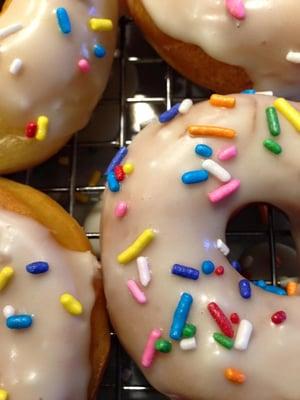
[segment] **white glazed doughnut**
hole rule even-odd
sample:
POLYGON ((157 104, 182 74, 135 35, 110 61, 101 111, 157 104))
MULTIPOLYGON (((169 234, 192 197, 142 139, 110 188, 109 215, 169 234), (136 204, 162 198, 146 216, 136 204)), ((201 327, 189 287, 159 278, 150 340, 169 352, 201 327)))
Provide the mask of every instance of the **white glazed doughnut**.
POLYGON ((0 82, 2 94, 0 101, 0 173, 10 172, 34 165, 51 156, 77 131, 86 125, 96 104, 104 89, 108 79, 115 46, 117 22, 117 0, 111 0, 32 0, 28 1, 18 0, 6 0, 0 19, 0 82))
POLYGON ((102 262, 104 270, 104 284, 111 320, 122 343, 155 388, 175 399, 194 400, 294 400, 300 398, 299 363, 299 298, 275 295, 268 292, 272 290, 285 295, 281 288, 267 287, 262 290, 243 278, 229 263, 226 257, 225 232, 227 221, 234 211, 251 202, 270 203, 284 210, 290 218, 296 246, 300 246, 300 224, 299 213, 300 187, 299 183, 300 121, 299 105, 269 96, 259 95, 236 95, 228 97, 217 97, 189 108, 189 102, 175 107, 160 119, 169 120, 181 111, 186 112, 165 123, 153 123, 139 133, 129 148, 118 161, 127 167, 130 162, 135 170, 120 183, 116 178, 116 171, 108 174, 109 187, 105 193, 102 220, 102 262), (121 202, 127 204, 127 213, 123 215, 115 214, 121 202), (198 329, 195 338, 193 328, 184 324, 192 324, 198 329), (173 274, 173 270, 178 274, 187 274, 190 279, 173 274), (269 106, 268 113, 272 117, 267 123, 266 110, 269 106), (167 352, 172 348, 169 354, 160 353, 155 347, 167 352), (242 322, 237 326, 238 317, 232 313, 237 313, 242 322), (224 348, 220 341, 232 349, 224 348), (192 179, 200 182, 191 184, 192 179))

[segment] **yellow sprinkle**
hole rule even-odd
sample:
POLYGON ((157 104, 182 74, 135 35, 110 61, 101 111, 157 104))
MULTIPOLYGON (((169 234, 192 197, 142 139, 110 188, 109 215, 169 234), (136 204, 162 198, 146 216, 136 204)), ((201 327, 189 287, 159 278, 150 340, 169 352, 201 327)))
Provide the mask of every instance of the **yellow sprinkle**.
POLYGON ((297 294, 297 292, 298 284, 295 282, 291 281, 290 283, 289 281, 286 287, 287 292, 288 296, 293 296, 297 294))
POLYGON ((2 389, 0 389, 0 400, 8 400, 9 396, 8 392, 6 390, 2 389))
POLYGON ((117 259, 120 264, 126 264, 138 257, 138 256, 147 245, 151 243, 155 236, 155 232, 151 229, 146 229, 127 249, 118 255, 117 259))
POLYGON ((291 123, 298 132, 300 132, 300 112, 296 109, 287 101, 283 98, 279 98, 274 101, 274 107, 291 123))
POLYGON ((130 163, 126 163, 123 165, 123 169, 125 173, 125 174, 129 175, 130 174, 134 171, 134 165, 130 163))
POLYGON ((103 31, 111 31, 113 28, 113 23, 111 19, 92 18, 89 21, 89 25, 90 29, 96 32, 103 31))
POLYGON ((73 315, 77 316, 82 314, 83 312, 83 307, 82 305, 75 297, 68 293, 64 293, 60 298, 60 301, 64 308, 72 315, 73 315))
POLYGON ((44 116, 39 116, 37 122, 37 130, 36 139, 40 141, 41 141, 45 140, 48 130, 49 121, 48 117, 44 116))
POLYGON ((12 267, 8 266, 7 266, 3 268, 2 269, 0 272, 0 291, 4 289, 12 278, 14 274, 14 270, 12 267))

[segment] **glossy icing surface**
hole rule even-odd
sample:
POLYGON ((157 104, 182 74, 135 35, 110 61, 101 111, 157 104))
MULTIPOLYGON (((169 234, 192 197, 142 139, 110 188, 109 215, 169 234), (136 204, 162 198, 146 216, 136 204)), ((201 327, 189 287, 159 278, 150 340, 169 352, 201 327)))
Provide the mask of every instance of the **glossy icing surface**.
POLYGON ((10 264, 16 273, 5 289, 1 291, 0 299, 1 317, 1 333, 0 388, 9 392, 9 399, 40 400, 58 399, 63 400, 86 400, 91 371, 89 356, 91 332, 90 325, 91 311, 95 301, 95 296, 92 284, 93 279, 99 266, 94 256, 88 252, 81 253, 67 250, 59 245, 45 228, 31 219, 9 212, 0 210, 0 268, 10 264), (26 330, 17 331, 8 329, 2 311, 6 305, 12 305, 18 314, 26 314, 33 315, 33 325, 26 330), (80 316, 72 316, 60 304, 59 297, 66 292, 70 293, 82 303, 85 312, 80 316), (25 266, 36 261, 46 261, 49 265, 49 272, 39 275, 32 275, 26 271, 25 266))
MULTIPOLYGON (((294 400, 300 397, 299 371, 300 365, 299 338, 300 323, 299 298, 273 295, 252 285, 252 298, 247 300, 241 297, 239 290, 240 275, 216 247, 217 238, 223 240, 227 222, 233 211, 250 202, 267 202, 279 207, 287 213, 292 223, 293 234, 298 250, 300 243, 300 208, 299 163, 300 141, 299 134, 281 114, 279 118, 282 132, 276 140, 283 147, 282 155, 275 155, 264 148, 262 142, 270 136, 266 121, 265 110, 275 99, 269 96, 236 95, 236 106, 232 109, 215 107, 206 102, 196 105, 185 115, 180 115, 167 124, 152 123, 135 137, 124 162, 132 162, 135 167, 134 172, 127 177, 118 193, 112 193, 106 189, 102 218, 102 260, 105 289, 111 320, 122 343, 154 387, 175 399, 194 400, 254 400, 294 400), (194 298, 187 321, 197 326, 197 349, 183 352, 176 341, 172 341, 173 348, 170 354, 156 353, 151 368, 141 368, 142 355, 150 332, 154 329, 161 329, 163 339, 170 340, 169 332, 174 312, 182 292, 190 293, 194 298), (194 153, 196 144, 208 144, 214 151, 212 158, 229 171, 233 178, 241 181, 240 189, 223 201, 213 205, 208 198, 208 194, 222 184, 213 175, 205 182, 192 185, 184 185, 181 180, 183 173, 201 168, 201 157, 194 153), (220 331, 206 307, 211 302, 216 302, 228 317, 235 312, 253 324, 253 330, 248 349, 244 351, 227 350, 214 341, 212 334, 220 331), (118 263, 117 256, 131 244, 147 228, 155 229, 156 234, 154 239, 139 255, 148 257, 152 279, 148 287, 141 287, 147 298, 147 303, 142 305, 137 303, 127 289, 127 280, 139 280, 135 259, 124 266, 118 263), (199 269, 204 260, 212 260, 216 266, 221 265, 226 269, 222 276, 200 274, 198 282, 171 275, 172 266, 177 263, 199 269), (237 135, 235 139, 192 137, 186 132, 189 125, 213 125, 236 130, 237 135), (246 375, 246 382, 240 385, 227 381, 224 376, 225 369, 230 367, 240 370, 246 375), (239 152, 236 158, 222 162, 217 159, 218 150, 235 144, 239 152), (114 208, 119 201, 126 201, 129 207, 128 215, 121 220, 115 217, 114 208), (287 320, 278 326, 271 323, 271 316, 280 309, 287 313, 287 320)), ((232 325, 236 333, 238 326, 232 325)))
POLYGON ((299 98, 300 77, 300 58, 296 64, 285 59, 290 51, 300 53, 300 41, 298 21, 297 17, 300 12, 300 3, 292 0, 281 1, 275 0, 243 0, 247 17, 243 20, 236 19, 227 11, 224 0, 188 0, 183 2, 179 0, 141 0, 147 11, 161 31, 176 39, 197 45, 213 58, 226 63, 243 67, 250 77, 256 89, 261 90, 273 90, 275 94, 292 98, 299 98))

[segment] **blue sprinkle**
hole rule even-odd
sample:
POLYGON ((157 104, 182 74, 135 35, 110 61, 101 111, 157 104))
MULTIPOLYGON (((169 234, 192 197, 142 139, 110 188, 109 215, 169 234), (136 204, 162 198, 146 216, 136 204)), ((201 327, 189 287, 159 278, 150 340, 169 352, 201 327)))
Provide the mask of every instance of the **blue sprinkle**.
POLYGON ((6 324, 9 329, 18 329, 16 330, 22 329, 26 329, 30 327, 31 327, 33 321, 32 316, 25 314, 23 315, 15 315, 11 316, 6 320, 6 324))
POLYGON ((108 186, 111 192, 119 192, 120 188, 120 184, 116 178, 114 172, 110 172, 107 177, 107 180, 108 186))
POLYGON ((31 273, 32 274, 39 274, 47 272, 49 269, 49 264, 46 262, 41 261, 37 261, 27 265, 26 268, 27 272, 31 273))
POLYGON ((114 171, 114 168, 119 165, 120 165, 123 160, 126 156, 128 152, 128 149, 125 147, 121 147, 114 157, 113 158, 108 167, 105 173, 106 177, 110 172, 114 171))
POLYGON ((183 293, 180 299, 173 316, 173 319, 169 335, 171 339, 175 340, 179 340, 182 338, 183 330, 185 326, 189 313, 193 301, 193 297, 188 293, 183 293))
POLYGON ((231 262, 231 266, 239 272, 241 272, 241 268, 242 270, 240 263, 236 260, 235 260, 231 262))
POLYGON ((101 58, 105 57, 106 53, 106 51, 104 47, 99 44, 95 44, 97 45, 94 45, 94 54, 97 58, 101 58))
POLYGON ((163 113, 159 116, 159 122, 161 123, 165 123, 170 121, 178 115, 179 111, 180 103, 177 103, 170 109, 163 113))
POLYGON ((202 264, 201 269, 202 267, 202 272, 207 275, 209 275, 213 273, 215 269, 215 266, 213 262, 209 260, 205 260, 202 264))
POLYGON ((264 290, 277 295, 283 296, 287 295, 287 293, 285 289, 272 285, 268 285, 265 281, 261 280, 257 280, 259 281, 254 281, 254 284, 264 290))
POLYGON ((199 276, 199 270, 193 268, 178 264, 174 264, 174 265, 172 268, 172 274, 183 277, 188 279, 197 280, 198 280, 199 276))
POLYGON ((247 94, 256 94, 256 90, 252 89, 247 89, 245 90, 240 93, 247 94))
POLYGON ((200 156, 207 158, 211 157, 213 153, 213 151, 211 147, 207 145, 203 144, 198 144, 195 148, 195 152, 200 156))
POLYGON ((250 283, 247 279, 243 279, 239 281, 239 289, 241 296, 245 299, 247 299, 251 298, 251 288, 250 283))
POLYGON ((66 9, 61 7, 62 8, 57 8, 56 12, 57 22, 62 33, 67 34, 71 33, 72 29, 70 20, 69 15, 66 9))
POLYGON ((205 170, 193 170, 195 171, 190 171, 183 174, 181 179, 184 184, 191 184, 200 183, 206 181, 208 181, 207 180, 209 176, 208 172, 205 170))

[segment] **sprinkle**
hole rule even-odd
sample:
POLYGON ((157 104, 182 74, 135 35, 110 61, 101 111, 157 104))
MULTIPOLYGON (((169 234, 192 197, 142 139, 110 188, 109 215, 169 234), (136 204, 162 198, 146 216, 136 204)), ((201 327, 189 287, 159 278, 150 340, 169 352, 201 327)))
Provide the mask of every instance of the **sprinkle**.
POLYGON ((225 372, 224 374, 226 379, 234 383, 241 384, 242 384, 245 382, 246 378, 245 374, 242 372, 236 369, 232 368, 226 368, 225 372))
POLYGON ((92 31, 98 32, 103 31, 107 32, 108 31, 112 31, 113 27, 113 23, 111 19, 93 18, 92 17, 89 21, 89 26, 92 31))
POLYGON ((173 319, 172 324, 170 330, 170 338, 174 340, 180 340, 182 336, 184 328, 185 327, 188 316, 191 306, 193 302, 193 297, 188 293, 184 292, 181 296, 173 316, 173 319))
POLYGON ((288 296, 293 296, 297 294, 298 283, 290 281, 290 282, 287 283, 286 289, 288 296))
POLYGON ((49 120, 47 116, 39 116, 37 120, 37 132, 35 138, 40 141, 41 141, 45 140, 48 130, 49 120))
POLYGON ((199 183, 207 181, 207 180, 209 176, 208 172, 204 170, 193 170, 195 171, 190 171, 183 174, 181 178, 183 183, 188 185, 193 184, 199 183))
POLYGON ((107 183, 109 188, 111 192, 115 193, 120 191, 120 184, 116 178, 114 172, 110 172, 107 176, 107 183))
POLYGON ((193 101, 190 99, 184 99, 181 103, 178 110, 180 114, 184 114, 188 113, 188 112, 191 108, 193 105, 193 101))
POLYGON ((195 325, 191 324, 186 324, 184 327, 182 335, 183 338, 190 338, 195 336, 197 331, 197 329, 195 325))
POLYGON ((225 0, 225 4, 228 11, 233 17, 239 20, 242 20, 246 18, 246 13, 245 6, 243 0, 225 0))
POLYGON ((193 350, 197 348, 197 345, 196 338, 194 337, 190 338, 188 338, 180 340, 180 346, 181 350, 186 351, 193 350))
POLYGON ((240 294, 244 299, 248 299, 251 298, 251 289, 250 282, 246 279, 241 279, 239 282, 239 288, 240 294))
POLYGON ((12 62, 9 68, 9 72, 13 75, 17 75, 21 70, 23 65, 23 61, 19 58, 15 58, 12 62))
POLYGON ((270 107, 266 108, 266 114, 268 125, 269 130, 271 134, 271 135, 276 136, 280 135, 281 130, 277 112, 275 107, 270 107))
POLYGON ((49 264, 46 262, 41 261, 37 261, 27 265, 26 268, 27 272, 33 274, 41 274, 47 272, 49 269, 49 264))
POLYGON ((128 210, 128 206, 126 202, 122 201, 119 201, 115 208, 115 216, 118 218, 122 218, 127 214, 128 210))
POLYGON ((16 311, 15 308, 11 305, 6 305, 3 309, 3 314, 6 319, 14 315, 15 315, 16 311))
POLYGON ((168 110, 160 115, 159 118, 159 122, 161 123, 165 123, 170 121, 175 118, 178 114, 179 112, 179 108, 180 104, 178 103, 176 104, 168 110))
POLYGON ((214 94, 210 97, 210 101, 209 99, 211 105, 219 107, 231 108, 235 107, 236 101, 237 100, 233 97, 226 96, 215 94, 214 94))
POLYGON ((230 315, 230 319, 233 324, 238 324, 240 322, 240 318, 238 314, 237 313, 233 313, 230 315))
POLYGON ((286 56, 286 60, 293 63, 298 64, 300 63, 300 52, 297 52, 289 51, 286 56))
POLYGON ((228 246, 220 239, 218 239, 216 245, 217 245, 217 249, 219 249, 221 253, 225 256, 227 256, 230 252, 230 250, 228 246))
POLYGON ((240 272, 242 269, 240 264, 237 260, 233 260, 231 263, 231 265, 236 271, 240 272))
POLYGON ((218 159, 221 161, 226 161, 236 157, 238 152, 237 149, 238 148, 234 145, 223 149, 218 152, 218 159))
POLYGON ((230 350, 233 347, 234 343, 233 339, 230 338, 226 336, 221 333, 217 332, 216 331, 213 335, 214 340, 221 345, 226 348, 230 350))
POLYGON ((125 173, 122 166, 120 165, 119 165, 114 168, 114 172, 116 179, 120 182, 124 180, 125 178, 125 173))
POLYGON ((25 329, 30 328, 33 322, 32 316, 25 314, 21 314, 23 315, 13 315, 7 318, 6 322, 6 326, 10 329, 20 330, 21 329, 25 329))
MULTIPOLYGON (((113 172, 113 171, 116 166, 121 164, 121 163, 128 153, 128 149, 125 147, 121 147, 113 158, 108 167, 105 173, 105 175, 107 175, 111 172, 113 172)), ((125 173, 128 173, 125 171, 124 169, 125 173)))
POLYGON ((199 277, 199 270, 189 267, 179 264, 174 264, 172 268, 172 274, 189 279, 193 280, 197 280, 199 277))
POLYGON ((278 325, 284 322, 287 318, 287 316, 285 312, 283 311, 279 311, 275 312, 272 316, 271 319, 274 324, 278 325))
POLYGON ((263 144, 266 149, 275 154, 278 155, 282 152, 282 149, 280 145, 273 140, 271 139, 267 139, 263 141, 263 144))
POLYGON ((67 34, 71 33, 72 30, 71 23, 69 16, 69 15, 66 9, 62 7, 58 8, 57 8, 56 12, 57 22, 60 29, 62 33, 67 34))
POLYGON ((72 315, 77 316, 81 315, 83 312, 83 307, 82 305, 75 297, 68 293, 64 293, 64 294, 60 296, 60 302, 63 306, 67 312, 68 312, 72 315))
POLYGON ((256 90, 254 89, 247 89, 245 90, 244 90, 240 93, 251 95, 256 94, 256 90))
POLYGON ((223 138, 233 138, 236 136, 236 132, 234 130, 226 128, 211 126, 199 126, 195 125, 197 126, 189 126, 188 131, 190 135, 195 137, 200 136, 216 137, 223 138))
POLYGON ((274 107, 291 123, 298 132, 300 132, 300 112, 295 108, 287 101, 283 98, 279 98, 274 101, 274 107))
POLYGON ((195 153, 202 157, 208 158, 212 156, 213 152, 212 148, 210 146, 203 144, 198 144, 195 148, 195 153))
POLYGON ((126 264, 138 257, 138 256, 144 249, 147 246, 151 243, 155 236, 155 234, 154 230, 149 228, 139 235, 137 239, 124 251, 118 255, 117 259, 120 264, 126 264))
POLYGON ((141 283, 144 287, 147 287, 151 280, 150 266, 149 265, 148 258, 146 257, 142 257, 142 256, 137 258, 137 265, 139 277, 139 279, 141 283))
POLYGON ((8 400, 9 396, 9 394, 6 390, 2 389, 0 389, 0 400, 8 400))
POLYGON ((145 304, 147 301, 147 299, 145 295, 138 286, 136 282, 133 280, 128 280, 127 285, 128 288, 134 299, 140 304, 145 304))
POLYGON ((253 281, 254 284, 264 290, 277 295, 283 296, 287 295, 287 293, 283 288, 273 285, 267 285, 265 281, 261 280, 257 280, 259 281, 253 281))
POLYGON ((106 53, 106 51, 104 47, 99 44, 95 44, 93 48, 94 54, 97 58, 101 58, 105 57, 106 53))
POLYGON ((19 23, 15 23, 17 24, 13 24, 1 29, 0 30, 0 39, 3 39, 23 29, 23 25, 19 23))
POLYGON ((155 350, 162 353, 170 353, 172 349, 172 343, 169 341, 162 339, 158 339, 155 343, 155 350))
POLYGON ((129 175, 134 171, 134 165, 130 163, 126 163, 123 165, 123 169, 126 174, 129 175))
POLYGON ((161 337, 161 333, 160 329, 155 329, 151 331, 149 336, 143 353, 141 362, 143 367, 148 368, 152 365, 155 354, 155 344, 157 340, 161 337))
POLYGON ((253 330, 253 326, 251 322, 247 320, 243 319, 240 323, 237 331, 234 344, 234 349, 242 351, 247 350, 251 336, 253 330))
POLYGON ((8 284, 13 277, 14 275, 14 270, 12 267, 8 266, 5 267, 0 270, 0 291, 2 291, 8 284))
POLYGON ((231 180, 231 176, 229 172, 217 163, 211 159, 207 159, 202 162, 202 167, 211 174, 221 181, 225 183, 230 181, 231 180))
POLYGON ((30 138, 34 138, 36 134, 37 130, 37 123, 35 122, 31 122, 29 123, 28 123, 26 127, 25 132, 26 137, 30 138))
POLYGON ((209 275, 213 273, 215 269, 215 266, 213 262, 209 260, 204 260, 206 261, 203 261, 201 268, 203 273, 207 275, 209 275))
POLYGON ((218 266, 215 270, 215 274, 218 276, 220 276, 224 274, 224 267, 222 266, 218 266))
POLYGON ((208 195, 209 199, 212 203, 216 203, 226 198, 230 195, 234 193, 240 186, 240 180, 236 179, 234 179, 229 182, 221 186, 217 189, 214 191, 209 193, 208 195))
POLYGON ((220 329, 224 334, 225 335, 231 338, 233 338, 234 335, 234 331, 232 327, 231 323, 222 310, 215 302, 212 302, 208 304, 208 309, 211 315, 216 322, 220 329))
POLYGON ((88 73, 89 72, 91 68, 90 63, 90 62, 86 59, 83 58, 78 61, 78 68, 79 68, 81 72, 86 73, 88 73))
POLYGON ((273 96, 273 91, 269 91, 271 90, 267 91, 258 91, 256 94, 260 95, 273 96))

